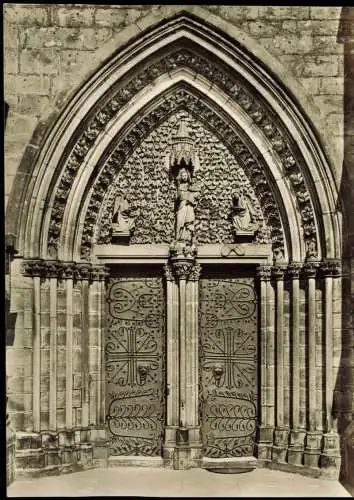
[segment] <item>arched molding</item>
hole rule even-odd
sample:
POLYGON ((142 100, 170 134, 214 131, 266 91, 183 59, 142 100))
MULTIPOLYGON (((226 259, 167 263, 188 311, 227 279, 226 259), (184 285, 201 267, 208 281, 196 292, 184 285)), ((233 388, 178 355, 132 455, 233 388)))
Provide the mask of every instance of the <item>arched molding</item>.
MULTIPOLYGON (((314 211, 317 216, 317 229, 320 241, 320 256, 338 258, 340 254, 340 223, 335 215, 336 205, 336 188, 330 166, 310 124, 303 116, 301 110, 271 76, 265 72, 264 68, 236 44, 232 44, 209 26, 202 25, 200 21, 184 13, 143 35, 126 47, 96 74, 90 82, 86 83, 76 97, 70 104, 49 137, 38 158, 27 193, 19 238, 19 247, 23 250, 26 257, 42 255, 43 250, 39 244, 39 234, 42 234, 42 243, 45 243, 45 235, 51 224, 47 215, 53 207, 55 198, 47 196, 48 188, 51 196, 63 170, 63 163, 71 146, 78 147, 78 132, 91 120, 93 112, 98 109, 105 92, 113 91, 117 82, 131 69, 139 67, 141 61, 149 59, 160 49, 165 49, 177 41, 187 41, 210 52, 214 58, 221 60, 231 71, 247 80, 251 88, 262 97, 289 135, 291 135, 302 158, 300 169, 308 188, 314 211)), ((101 131, 94 141, 98 143, 100 139, 108 137, 107 143, 112 139, 112 132, 101 131)), ((94 161, 97 151, 92 150, 90 164, 94 161)), ((71 226, 75 222, 70 217, 64 220, 71 226)), ((201 83, 200 79, 192 81, 194 86, 201 83)), ((245 46, 247 41, 243 36, 240 40, 245 46)), ((276 162, 272 161, 274 176, 276 162)), ((212 81, 210 93, 215 85, 212 81)), ((274 151, 270 148, 265 154, 274 151)), ((276 174, 273 180, 278 183, 276 174)), ((262 144, 267 144, 263 137, 262 144)), ((208 96, 214 100, 216 96, 208 96)))
MULTIPOLYGON (((231 102, 227 95, 214 86, 210 88, 210 82, 183 68, 176 70, 171 74, 162 76, 155 84, 148 93, 144 89, 133 105, 127 105, 111 123, 106 131, 106 135, 100 144, 100 148, 95 151, 93 162, 92 158, 80 168, 81 175, 77 176, 71 192, 76 193, 87 189, 87 194, 83 197, 85 201, 81 211, 80 218, 74 225, 77 229, 74 233, 68 225, 64 224, 68 229, 62 236, 59 247, 68 251, 74 250, 74 255, 61 254, 60 259, 80 258, 80 245, 82 237, 82 229, 88 227, 88 222, 85 218, 89 209, 90 198, 99 184, 100 176, 105 174, 109 161, 103 163, 100 159, 107 156, 106 149, 116 149, 118 145, 124 143, 124 138, 119 132, 128 126, 128 131, 134 133, 134 125, 129 126, 130 122, 136 121, 137 114, 143 120, 141 108, 145 106, 146 101, 150 103, 145 112, 145 116, 153 112, 157 107, 180 89, 196 99, 203 100, 209 104, 211 113, 216 117, 222 115, 225 122, 224 131, 227 123, 230 130, 234 130, 233 140, 242 145, 240 135, 244 137, 249 149, 247 153, 247 160, 251 161, 252 155, 254 166, 258 162, 266 174, 265 178, 268 186, 274 192, 275 206, 280 208, 279 216, 282 221, 282 225, 286 227, 286 241, 290 242, 291 252, 298 258, 304 255, 304 246, 302 240, 298 237, 301 233, 301 224, 290 188, 282 175, 281 164, 278 158, 274 155, 271 144, 254 125, 242 108, 235 103, 231 102)), ((70 196, 72 200, 68 201, 67 208, 63 219, 72 220, 79 215, 74 200, 74 196, 70 196)), ((210 129, 217 134, 217 129, 210 129)), ((286 259, 290 252, 286 251, 286 259)), ((201 119, 201 114, 195 117, 201 119)), ((140 144, 136 143, 135 148, 140 144)))

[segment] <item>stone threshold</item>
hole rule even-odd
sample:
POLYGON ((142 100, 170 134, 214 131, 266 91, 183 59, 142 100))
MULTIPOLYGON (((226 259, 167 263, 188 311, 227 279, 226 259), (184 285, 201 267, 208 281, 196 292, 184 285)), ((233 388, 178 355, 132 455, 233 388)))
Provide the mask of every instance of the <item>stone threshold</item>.
POLYGON ((252 456, 248 457, 242 457, 220 458, 215 458, 203 457, 202 462, 201 468, 208 470, 210 472, 229 474, 233 474, 249 472, 253 470, 258 467, 258 462, 257 458, 252 456))

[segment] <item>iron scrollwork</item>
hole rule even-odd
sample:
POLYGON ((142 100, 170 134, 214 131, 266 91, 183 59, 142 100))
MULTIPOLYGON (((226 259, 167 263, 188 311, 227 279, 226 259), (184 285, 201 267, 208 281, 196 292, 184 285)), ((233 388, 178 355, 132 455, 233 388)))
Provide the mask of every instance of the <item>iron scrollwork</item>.
POLYGON ((157 455, 161 451, 164 420, 164 372, 165 368, 164 349, 164 300, 162 279, 157 277, 147 278, 111 277, 108 282, 107 301, 107 332, 105 348, 105 361, 107 381, 107 417, 111 454, 116 455, 157 455))
POLYGON ((238 278, 216 279, 202 278, 200 282, 200 316, 199 322, 201 338, 200 354, 201 376, 201 402, 200 406, 204 454, 209 457, 220 458, 252 455, 256 430, 257 370, 257 303, 254 284, 250 278, 238 278))

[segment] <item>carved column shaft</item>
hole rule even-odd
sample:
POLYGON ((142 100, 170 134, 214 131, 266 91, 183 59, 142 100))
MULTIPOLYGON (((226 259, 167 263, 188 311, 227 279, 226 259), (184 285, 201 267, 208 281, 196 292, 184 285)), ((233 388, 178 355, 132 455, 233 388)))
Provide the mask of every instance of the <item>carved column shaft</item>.
POLYGON ((50 366, 49 395, 49 430, 55 431, 57 427, 57 277, 51 277, 50 280, 50 366))
POLYGON ((276 282, 276 360, 277 358, 276 375, 277 380, 276 389, 276 423, 277 427, 282 428, 284 424, 284 379, 283 375, 284 371, 284 331, 283 333, 284 309, 283 297, 284 291, 284 270, 276 267, 274 270, 276 282))
POLYGON ((99 377, 97 371, 97 362, 99 339, 100 333, 98 324, 97 301, 97 297, 99 293, 99 282, 95 280, 89 285, 88 296, 88 335, 89 339, 88 356, 88 367, 89 401, 89 425, 95 425, 98 423, 97 418, 97 409, 99 405, 99 400, 97 399, 98 391, 98 383, 99 377))
POLYGON ((71 277, 66 280, 66 396, 65 400, 66 404, 65 409, 65 420, 67 429, 71 429, 73 425, 73 409, 72 405, 73 391, 73 319, 73 278, 71 277))
POLYGON ((291 299, 292 303, 291 308, 291 335, 292 339, 291 346, 292 376, 291 394, 292 402, 292 407, 290 440, 288 454, 288 462, 294 465, 302 465, 302 460, 305 434, 305 430, 300 428, 300 338, 300 282, 299 280, 301 268, 301 264, 293 263, 288 267, 288 273, 291 280, 291 299))
POLYGON ((326 429, 328 433, 332 430, 332 412, 333 390, 333 375, 332 371, 333 361, 333 296, 332 288, 333 289, 332 277, 327 275, 325 278, 325 351, 325 364, 326 368, 325 372, 326 388, 325 400, 326 420, 326 429))
POLYGON ((274 407, 274 403, 270 397, 271 387, 270 369, 269 365, 271 361, 270 354, 271 345, 270 336, 271 332, 270 328, 270 308, 268 290, 270 285, 271 271, 271 266, 259 266, 257 270, 260 281, 260 298, 261 302, 260 306, 261 314, 261 338, 260 347, 261 371, 260 375, 261 379, 260 387, 261 407, 261 424, 259 430, 259 434, 257 446, 258 450, 258 459, 271 460, 271 451, 273 440, 273 427, 274 423, 271 417, 270 413, 274 407))
POLYGON ((40 318, 41 302, 40 298, 41 292, 41 280, 40 276, 33 276, 34 294, 34 306, 33 310, 34 312, 33 335, 33 408, 33 429, 35 432, 39 432, 41 427, 40 416, 40 386, 41 364, 41 340, 40 336, 41 332, 40 328, 41 326, 40 318))
POLYGON ((164 268, 167 286, 167 358, 166 377, 167 386, 166 390, 167 408, 167 412, 164 445, 164 461, 167 466, 174 466, 174 459, 176 443, 176 429, 178 428, 179 412, 179 331, 179 291, 177 283, 175 282, 171 266, 169 264, 165 264, 164 268))
POLYGON ((322 431, 316 430, 316 412, 317 408, 316 393, 316 277, 318 264, 315 262, 308 262, 304 268, 304 272, 307 279, 307 318, 308 358, 307 362, 308 380, 308 430, 306 436, 306 445, 304 453, 304 465, 311 467, 318 467, 322 436, 322 431))
POLYGON ((267 395, 267 425, 274 428, 275 422, 275 356, 274 358, 275 348, 274 342, 275 334, 275 296, 273 287, 271 281, 267 281, 267 289, 266 293, 267 299, 267 309, 266 313, 267 319, 267 329, 266 333, 267 337, 267 395))
POLYGON ((167 426, 178 426, 178 390, 179 356, 178 333, 178 322, 179 300, 179 295, 178 288, 174 280, 171 269, 169 265, 165 265, 165 272, 167 284, 167 426))
POLYGON ((308 337, 308 385, 309 397, 308 401, 309 417, 309 431, 315 430, 316 422, 315 414, 316 410, 316 330, 316 269, 314 266, 310 266, 304 269, 308 277, 307 284, 307 292, 308 290, 307 299, 308 307, 307 312, 308 318, 307 329, 308 337))
POLYGON ((179 394, 180 398, 179 405, 179 424, 182 428, 186 427, 186 361, 186 312, 187 314, 186 305, 186 280, 184 277, 180 277, 179 282, 179 298, 180 312, 179 316, 180 320, 179 339, 179 350, 180 358, 179 371, 180 375, 179 382, 179 394))
POLYGON ((87 427, 89 423, 89 364, 88 359, 89 355, 88 350, 89 352, 89 266, 83 265, 78 268, 77 278, 81 280, 81 288, 82 292, 81 299, 81 342, 81 366, 82 388, 82 426, 87 427))

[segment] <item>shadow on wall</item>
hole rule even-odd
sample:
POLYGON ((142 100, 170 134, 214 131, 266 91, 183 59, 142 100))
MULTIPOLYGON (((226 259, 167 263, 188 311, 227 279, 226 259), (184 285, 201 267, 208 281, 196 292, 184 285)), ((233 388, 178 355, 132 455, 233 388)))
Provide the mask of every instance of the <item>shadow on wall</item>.
POLYGON ((353 416, 354 408, 354 297, 354 169, 354 7, 343 7, 341 15, 338 37, 338 43, 344 43, 344 99, 343 103, 344 121, 344 150, 342 176, 339 201, 343 215, 343 233, 342 250, 343 254, 342 305, 342 341, 340 365, 335 387, 333 411, 334 415, 337 420, 338 430, 341 439, 342 461, 340 479, 343 484, 354 487, 354 420, 353 416))
MULTIPOLYGON (((15 252, 15 238, 11 235, 6 235, 5 240, 5 319, 6 341, 6 346, 10 346, 13 345, 14 341, 15 325, 16 321, 17 313, 10 313, 10 297, 11 293, 10 280, 10 264, 12 259, 15 252)), ((4 101, 4 131, 5 129, 9 111, 9 105, 4 101)))

